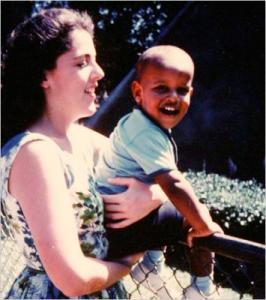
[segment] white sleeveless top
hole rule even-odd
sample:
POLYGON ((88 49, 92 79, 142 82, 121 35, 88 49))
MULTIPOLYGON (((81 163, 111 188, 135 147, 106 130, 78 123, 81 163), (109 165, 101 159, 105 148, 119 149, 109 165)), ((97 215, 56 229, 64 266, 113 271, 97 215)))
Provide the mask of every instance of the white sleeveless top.
POLYGON ((103 224, 103 203, 95 188, 95 183, 93 175, 93 148, 87 143, 81 143, 81 147, 78 159, 72 157, 72 156, 60 149, 58 145, 51 139, 43 135, 26 131, 12 138, 2 149, 1 166, 1 218, 3 231, 18 242, 23 252, 28 266, 37 270, 43 270, 42 265, 29 228, 19 203, 8 191, 8 181, 11 167, 16 156, 22 146, 27 143, 33 141, 42 140, 53 144, 55 149, 62 163, 66 183, 70 196, 67 201, 70 199, 76 219, 77 228, 81 247, 85 255, 102 259, 107 255, 108 243, 105 234, 105 230, 103 224))

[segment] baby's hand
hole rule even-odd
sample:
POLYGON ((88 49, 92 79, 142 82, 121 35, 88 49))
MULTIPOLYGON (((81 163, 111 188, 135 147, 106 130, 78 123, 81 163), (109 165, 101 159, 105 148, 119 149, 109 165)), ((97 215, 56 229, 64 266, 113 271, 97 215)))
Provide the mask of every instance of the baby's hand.
POLYGON ((192 247, 192 241, 194 237, 205 237, 211 235, 215 233, 223 233, 223 231, 221 227, 216 223, 212 221, 211 221, 205 229, 198 229, 190 228, 187 235, 187 242, 189 247, 192 247))

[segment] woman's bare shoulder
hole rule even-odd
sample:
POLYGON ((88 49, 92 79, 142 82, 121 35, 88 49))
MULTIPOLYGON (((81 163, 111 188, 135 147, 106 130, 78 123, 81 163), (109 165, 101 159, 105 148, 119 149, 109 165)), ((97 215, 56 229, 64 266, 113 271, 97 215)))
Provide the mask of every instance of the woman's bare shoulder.
POLYGON ((104 135, 99 133, 94 130, 83 125, 76 125, 76 129, 75 127, 76 132, 76 136, 80 134, 80 138, 82 138, 89 142, 90 143, 96 146, 101 147, 108 142, 109 139, 105 136, 104 135))
POLYGON ((54 165, 55 161, 60 161, 58 153, 58 149, 55 144, 52 143, 44 140, 37 140, 33 141, 30 141, 24 144, 20 149, 17 154, 13 163, 13 169, 15 164, 15 166, 20 166, 25 169, 26 168, 28 173, 31 169, 31 165, 32 166, 37 164, 38 166, 42 165, 46 166, 49 162, 51 164, 49 165, 54 165))

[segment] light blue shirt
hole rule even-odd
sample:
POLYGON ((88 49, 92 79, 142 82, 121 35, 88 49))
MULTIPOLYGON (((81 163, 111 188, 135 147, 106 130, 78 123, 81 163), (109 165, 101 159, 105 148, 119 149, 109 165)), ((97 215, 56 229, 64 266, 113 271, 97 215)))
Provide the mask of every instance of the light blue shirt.
POLYGON ((100 160, 95 169, 96 175, 96 180, 99 191, 103 193, 114 194, 124 191, 127 187, 111 185, 107 181, 108 178, 121 177, 134 177, 143 182, 150 183, 154 183, 154 176, 169 171, 177 169, 173 146, 167 134, 163 130, 144 115, 140 109, 134 109, 133 112, 128 114, 122 118, 110 136, 109 148, 104 149, 100 160))

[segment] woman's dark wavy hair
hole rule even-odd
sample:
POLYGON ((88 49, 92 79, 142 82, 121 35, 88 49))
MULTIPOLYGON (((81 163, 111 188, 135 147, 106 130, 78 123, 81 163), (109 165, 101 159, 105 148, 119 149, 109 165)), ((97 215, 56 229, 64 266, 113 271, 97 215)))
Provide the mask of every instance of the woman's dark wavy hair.
POLYGON ((25 130, 43 115, 45 104, 45 99, 41 83, 45 77, 45 71, 55 69, 57 57, 71 49, 71 44, 70 33, 75 29, 83 29, 89 32, 92 38, 94 34, 94 25, 89 15, 84 12, 81 13, 70 9, 58 8, 53 8, 44 10, 21 23, 13 30, 8 39, 2 55, 2 145, 9 139, 16 134, 25 130))

